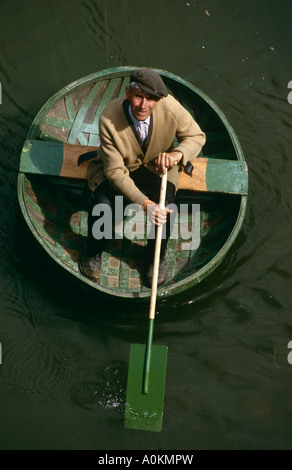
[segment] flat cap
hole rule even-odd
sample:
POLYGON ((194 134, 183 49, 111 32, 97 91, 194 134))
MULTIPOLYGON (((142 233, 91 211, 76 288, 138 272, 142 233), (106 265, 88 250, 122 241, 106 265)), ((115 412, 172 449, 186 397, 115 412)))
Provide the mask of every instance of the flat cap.
POLYGON ((167 89, 160 75, 153 70, 149 68, 141 68, 136 70, 132 73, 130 78, 130 82, 137 82, 140 88, 144 91, 156 97, 160 98, 167 97, 168 93, 167 89))

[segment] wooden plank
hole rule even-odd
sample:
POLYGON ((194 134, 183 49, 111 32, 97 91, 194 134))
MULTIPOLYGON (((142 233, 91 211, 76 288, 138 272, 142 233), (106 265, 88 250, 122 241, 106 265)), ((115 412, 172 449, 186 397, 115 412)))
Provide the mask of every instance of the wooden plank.
POLYGON ((248 174, 246 162, 237 161, 210 159, 208 160, 206 175, 206 181, 207 191, 211 191, 223 193, 246 195, 248 194, 248 174))
POLYGON ((181 189, 206 192, 215 192, 232 194, 247 195, 248 191, 248 172, 246 163, 241 161, 206 158, 197 158, 191 161, 193 166, 192 176, 190 176, 184 172, 180 175, 179 188, 181 189))
POLYGON ((86 179, 86 174, 88 162, 89 160, 79 164, 79 157, 86 157, 87 154, 91 154, 90 159, 97 156, 97 147, 93 146, 84 146, 69 144, 64 144, 63 149, 63 162, 60 174, 60 176, 65 177, 81 179, 86 179))
POLYGON ((61 170, 63 159, 63 146, 56 142, 26 140, 23 147, 21 155, 19 171, 25 173, 43 174, 52 175, 59 175, 61 170))
POLYGON ((206 180, 206 171, 207 167, 208 159, 198 158, 192 161, 193 167, 192 177, 184 172, 183 171, 180 177, 179 184, 180 189, 192 190, 203 191, 203 192, 207 191, 206 180))
POLYGON ((58 176, 77 179, 86 179, 86 175, 88 160, 82 163, 78 164, 80 157, 85 157, 89 153, 94 152, 93 156, 97 156, 97 147, 93 146, 85 146, 48 141, 28 140, 27 139, 22 150, 20 161, 19 171, 23 173, 41 174, 49 176, 58 176))
MULTIPOLYGON (((90 159, 97 155, 98 146, 86 146, 56 142, 32 140, 27 140, 24 145, 21 156, 19 171, 25 173, 31 173, 77 179, 86 179, 87 166, 90 159)), ((241 161, 211 158, 205 158, 197 157, 192 162, 193 166, 192 177, 182 171, 179 182, 179 189, 204 192, 214 192, 234 194, 247 195, 248 187, 248 173, 246 163, 241 161)))

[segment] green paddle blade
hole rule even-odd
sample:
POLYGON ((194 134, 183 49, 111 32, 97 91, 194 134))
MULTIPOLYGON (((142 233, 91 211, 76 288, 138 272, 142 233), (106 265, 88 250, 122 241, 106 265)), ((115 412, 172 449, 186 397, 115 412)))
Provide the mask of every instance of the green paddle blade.
POLYGON ((158 432, 162 430, 164 400, 167 354, 168 348, 165 346, 152 345, 149 390, 147 394, 143 393, 144 372, 146 348, 146 345, 132 344, 130 351, 129 368, 128 373, 127 392, 125 412, 125 427, 131 429, 150 431, 154 431, 158 432))

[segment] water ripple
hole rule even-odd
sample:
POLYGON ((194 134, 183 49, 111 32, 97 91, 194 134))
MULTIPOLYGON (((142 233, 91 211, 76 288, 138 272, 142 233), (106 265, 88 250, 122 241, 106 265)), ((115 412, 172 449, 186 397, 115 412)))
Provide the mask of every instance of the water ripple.
POLYGON ((86 376, 72 386, 69 392, 69 397, 72 403, 77 406, 86 409, 93 410, 97 408, 101 408, 105 410, 119 410, 119 413, 123 413, 125 401, 125 390, 127 369, 127 365, 122 362, 115 361, 104 368, 98 369, 93 369, 90 371, 86 371, 86 376))

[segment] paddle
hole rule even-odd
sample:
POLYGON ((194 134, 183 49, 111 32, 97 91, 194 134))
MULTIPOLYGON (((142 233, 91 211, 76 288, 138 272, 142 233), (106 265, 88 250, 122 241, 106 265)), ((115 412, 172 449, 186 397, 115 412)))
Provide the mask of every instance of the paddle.
MULTIPOLYGON (((149 323, 147 343, 146 345, 135 344, 131 345, 129 362, 125 416, 125 427, 132 429, 154 431, 161 431, 162 427, 165 383, 167 356, 167 346, 152 345, 157 293, 157 285, 162 235, 163 226, 158 226, 157 231, 154 256, 153 271, 153 277, 149 313, 149 323)), ((162 176, 159 205, 164 209, 167 181, 167 173, 162 176)))

